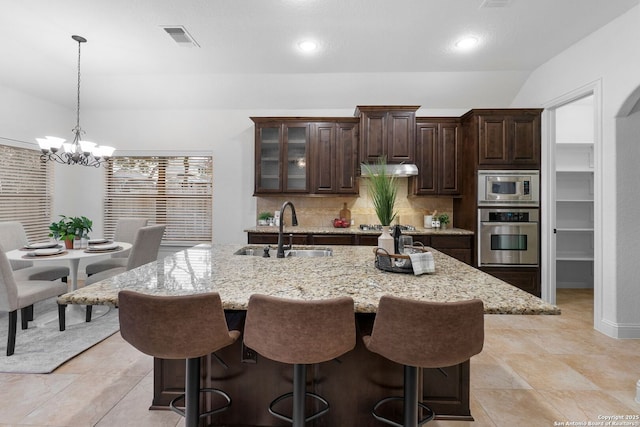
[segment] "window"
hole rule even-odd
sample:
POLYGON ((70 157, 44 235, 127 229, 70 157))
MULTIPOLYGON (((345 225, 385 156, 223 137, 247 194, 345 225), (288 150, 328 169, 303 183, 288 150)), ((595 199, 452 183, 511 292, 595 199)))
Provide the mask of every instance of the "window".
POLYGON ((163 242, 186 243, 211 242, 212 236, 212 156, 125 156, 114 157, 107 168, 106 174, 104 235, 113 235, 118 217, 141 217, 148 218, 150 224, 166 224, 163 242))
POLYGON ((17 221, 21 222, 30 241, 41 241, 49 239, 48 234, 48 228, 51 222, 53 199, 53 169, 51 163, 41 163, 40 158, 40 151, 4 145, 0 145, 0 221, 17 221))

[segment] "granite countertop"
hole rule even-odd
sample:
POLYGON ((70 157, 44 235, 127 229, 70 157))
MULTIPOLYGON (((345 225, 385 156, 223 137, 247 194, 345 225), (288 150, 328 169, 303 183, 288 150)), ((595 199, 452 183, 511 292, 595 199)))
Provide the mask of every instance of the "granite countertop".
POLYGON ((349 296, 354 299, 356 312, 375 313, 381 295, 390 294, 413 299, 445 302, 475 298, 483 299, 487 314, 560 314, 559 308, 513 286, 433 249, 436 270, 434 274, 415 275, 380 271, 374 265, 373 247, 363 246, 331 246, 334 255, 327 257, 310 258, 298 257, 277 259, 272 250, 272 258, 234 255, 235 251, 245 246, 251 246, 261 250, 261 245, 198 245, 135 269, 85 287, 59 297, 58 302, 64 304, 117 305, 117 293, 124 288, 157 295, 180 295, 215 291, 220 293, 225 309, 246 310, 250 294, 259 293, 282 297, 307 300, 349 296))
MULTIPOLYGON (((292 226, 284 226, 284 233, 289 234, 347 234, 370 235, 380 235, 380 230, 361 230, 358 225, 346 228, 325 227, 319 226, 314 227, 292 226)), ((402 231, 403 234, 414 235, 474 235, 473 231, 459 228, 449 227, 445 229, 428 229, 416 227, 416 231, 402 231)), ((277 226, 256 226, 244 230, 244 232, 261 233, 278 233, 279 229, 277 226)))

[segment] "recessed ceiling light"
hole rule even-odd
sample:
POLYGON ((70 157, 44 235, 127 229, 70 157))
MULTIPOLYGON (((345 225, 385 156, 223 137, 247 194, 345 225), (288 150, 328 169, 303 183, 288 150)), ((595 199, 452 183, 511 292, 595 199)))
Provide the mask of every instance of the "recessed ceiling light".
POLYGON ((472 36, 468 36, 458 40, 455 44, 456 48, 465 50, 470 49, 474 47, 478 44, 479 41, 477 37, 472 36))
POLYGON ((299 41, 297 45, 300 50, 304 52, 312 52, 318 49, 318 44, 315 40, 308 40, 299 41))

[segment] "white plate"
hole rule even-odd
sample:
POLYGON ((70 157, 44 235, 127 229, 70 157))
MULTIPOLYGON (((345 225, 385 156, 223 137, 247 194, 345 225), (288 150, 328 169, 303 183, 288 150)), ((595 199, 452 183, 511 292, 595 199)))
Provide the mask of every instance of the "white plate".
POLYGON ((33 243, 27 244, 25 247, 29 249, 40 249, 53 248, 58 246, 58 243, 54 241, 50 241, 52 242, 33 243))
POLYGON ((38 249, 32 252, 35 256, 46 256, 55 255, 64 252, 64 248, 54 248, 50 249, 38 249))
POLYGON ((88 240, 88 244, 94 245, 99 244, 108 243, 109 241, 108 239, 102 238, 95 238, 97 239, 92 239, 88 240))
POLYGON ((91 251, 97 251, 114 250, 118 248, 120 246, 116 243, 111 243, 107 244, 102 244, 92 245, 86 250, 91 251))

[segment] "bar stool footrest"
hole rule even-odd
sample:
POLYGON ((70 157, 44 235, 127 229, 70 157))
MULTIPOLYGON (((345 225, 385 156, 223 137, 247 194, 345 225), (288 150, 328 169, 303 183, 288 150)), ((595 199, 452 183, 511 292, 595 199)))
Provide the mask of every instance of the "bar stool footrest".
MULTIPOLYGON (((213 388, 204 388, 199 390, 201 392, 215 393, 225 398, 227 403, 219 407, 203 413, 199 414, 199 417, 202 418, 221 412, 229 408, 232 402, 230 397, 227 393, 222 390, 213 388)), ((185 411, 176 406, 176 402, 184 400, 186 394, 182 394, 171 400, 169 406, 172 411, 184 417, 185 415, 185 411)))
MULTIPOLYGON (((281 401, 288 398, 293 398, 293 392, 289 392, 278 397, 271 402, 268 409, 270 414, 278 418, 289 422, 293 422, 292 418, 273 409, 273 405, 274 406, 281 401)), ((321 402, 325 406, 317 412, 305 418, 305 422, 307 422, 317 418, 325 414, 330 410, 330 406, 327 400, 320 396, 314 393, 310 392, 305 392, 305 396, 309 396, 321 402)))
MULTIPOLYGON (((376 404, 373 409, 372 414, 377 420, 396 427, 406 427, 401 424, 395 422, 376 413, 376 410, 382 405, 390 401, 404 401, 404 397, 389 397, 380 400, 376 404)), ((420 426, 431 420, 435 417, 435 412, 425 404, 418 402, 418 407, 426 411, 428 415, 423 418, 424 419, 419 420, 417 425, 420 426)))

